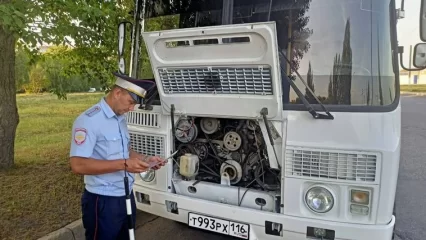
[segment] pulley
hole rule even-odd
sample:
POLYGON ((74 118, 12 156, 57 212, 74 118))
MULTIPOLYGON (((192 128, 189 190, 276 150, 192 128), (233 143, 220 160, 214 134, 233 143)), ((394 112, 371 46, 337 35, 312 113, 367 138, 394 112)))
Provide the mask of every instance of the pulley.
POLYGON ((209 149, 208 148, 206 144, 201 142, 195 142, 194 145, 194 147, 197 152, 197 154, 200 160, 205 160, 207 157, 209 149))
POLYGON ((177 140, 183 143, 187 143, 191 142, 195 140, 198 134, 198 129, 192 119, 190 122, 190 120, 182 118, 183 119, 180 119, 176 125, 176 130, 175 135, 177 140))
POLYGON ((239 149, 242 143, 242 141, 241 137, 237 132, 231 131, 224 135, 223 142, 225 148, 231 151, 235 151, 239 149))
POLYGON ((227 173, 227 177, 228 176, 231 183, 231 184, 235 184, 239 182, 241 180, 243 171, 241 166, 237 161, 231 160, 226 160, 221 166, 220 170, 220 174, 222 177, 223 173, 227 173))
POLYGON ((214 118, 202 118, 200 122, 200 126, 203 132, 207 134, 212 134, 216 132, 219 128, 220 124, 220 122, 218 119, 214 118))

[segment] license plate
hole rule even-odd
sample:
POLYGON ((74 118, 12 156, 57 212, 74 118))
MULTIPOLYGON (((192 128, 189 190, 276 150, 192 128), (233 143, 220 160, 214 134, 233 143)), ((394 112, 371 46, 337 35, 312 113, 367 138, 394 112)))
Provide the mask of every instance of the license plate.
POLYGON ((222 234, 240 238, 243 239, 249 239, 249 225, 241 223, 220 219, 201 215, 193 213, 189 213, 188 220, 188 224, 189 226, 214 232, 220 233, 222 234))

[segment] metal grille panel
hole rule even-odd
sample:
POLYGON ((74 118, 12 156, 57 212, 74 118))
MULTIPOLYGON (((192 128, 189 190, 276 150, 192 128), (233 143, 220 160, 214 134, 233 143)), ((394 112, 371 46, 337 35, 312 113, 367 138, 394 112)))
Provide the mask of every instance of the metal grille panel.
POLYGON ((165 157, 164 142, 164 138, 163 136, 151 135, 143 133, 139 133, 129 132, 130 136, 131 146, 133 150, 144 155, 157 156, 165 157))
POLYGON ((160 126, 160 117, 158 113, 149 113, 133 111, 129 111, 126 118, 128 124, 146 127, 152 127, 159 128, 160 126))
POLYGON ((271 73, 270 68, 192 68, 190 69, 160 69, 158 70, 163 87, 166 94, 187 93, 206 93, 229 94, 240 94, 263 95, 273 95, 271 73))
POLYGON ((296 176, 314 178, 320 178, 342 180, 368 182, 375 182, 376 180, 377 156, 372 154, 351 153, 341 152, 333 152, 313 150, 305 150, 287 149, 286 154, 286 176, 296 176))

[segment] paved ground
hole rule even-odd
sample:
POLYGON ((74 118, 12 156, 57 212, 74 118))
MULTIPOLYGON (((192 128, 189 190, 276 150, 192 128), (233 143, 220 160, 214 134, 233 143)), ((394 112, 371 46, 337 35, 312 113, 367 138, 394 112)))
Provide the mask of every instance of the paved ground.
POLYGON ((426 233, 426 210, 425 206, 426 200, 426 111, 426 96, 404 96, 402 99, 402 150, 396 203, 397 207, 396 211, 397 217, 396 234, 403 240, 416 240, 425 239, 426 233))
MULTIPOLYGON (((397 202, 397 220, 396 231, 398 240, 418 240, 423 239, 426 235, 426 207, 424 206, 426 202, 426 97, 420 96, 404 96, 402 99, 402 155, 396 204, 397 202)), ((179 240, 194 240, 199 239, 210 240, 229 240, 233 239, 224 236, 197 230, 193 230, 182 224, 171 221, 144 213, 138 211, 138 216, 136 236, 140 240, 168 239, 179 240)))

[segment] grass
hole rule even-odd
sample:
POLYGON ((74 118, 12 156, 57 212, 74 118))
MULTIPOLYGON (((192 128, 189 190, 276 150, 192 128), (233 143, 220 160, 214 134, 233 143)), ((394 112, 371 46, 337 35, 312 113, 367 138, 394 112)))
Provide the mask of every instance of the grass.
POLYGON ((403 92, 426 92, 426 84, 411 84, 409 85, 402 85, 400 86, 400 90, 403 92))
POLYGON ((81 217, 80 206, 80 198, 83 188, 83 178, 71 172, 68 158, 72 124, 75 118, 83 111, 100 100, 102 93, 92 93, 88 94, 68 94, 68 100, 58 100, 56 96, 50 94, 34 95, 18 95, 17 98, 20 121, 17 130, 15 145, 15 167, 9 170, 0 172, 0 239, 36 239, 76 220, 81 217))

